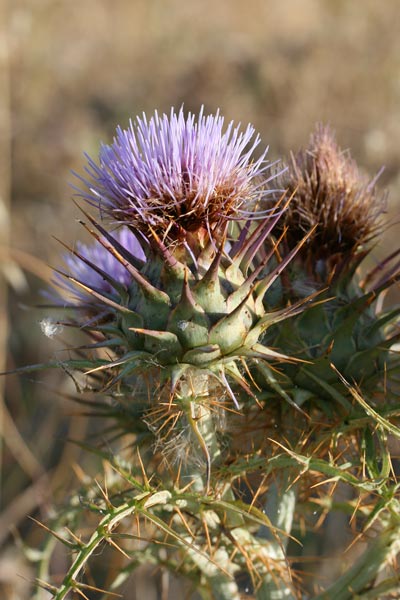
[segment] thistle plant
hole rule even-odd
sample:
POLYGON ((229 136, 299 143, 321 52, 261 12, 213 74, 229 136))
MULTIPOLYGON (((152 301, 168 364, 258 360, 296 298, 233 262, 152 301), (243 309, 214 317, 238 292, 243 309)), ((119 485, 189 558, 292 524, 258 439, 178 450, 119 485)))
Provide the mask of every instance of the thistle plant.
POLYGON ((186 597, 210 599, 380 598, 399 593, 400 585, 392 563, 399 550, 400 519, 397 481, 389 450, 400 433, 396 425, 400 410, 397 387, 398 309, 384 311, 380 297, 398 278, 397 253, 365 276, 359 267, 380 237, 383 203, 376 190, 376 181, 365 180, 352 160, 340 151, 328 129, 318 128, 307 151, 299 153, 288 167, 279 169, 267 161, 266 150, 254 157, 261 140, 250 125, 244 130, 217 115, 196 115, 173 111, 168 115, 137 118, 126 131, 118 127, 113 144, 101 146, 98 162, 87 156, 86 174, 77 176, 83 226, 93 238, 93 244, 72 246, 55 276, 58 292, 49 294, 59 314, 58 323, 75 326, 87 336, 87 343, 70 351, 62 367, 79 379, 82 392, 75 400, 108 420, 98 445, 89 449, 103 461, 104 482, 82 475, 80 487, 49 526, 50 536, 42 552, 36 599, 41 597, 40 584, 58 600, 68 597, 107 598, 118 592, 131 599, 135 569, 150 564, 160 580, 161 598, 168 598, 168 574, 186 582, 186 597), (324 581, 301 572, 309 537, 322 540, 326 517, 343 512, 355 539, 367 545, 352 566, 324 581), (51 561, 55 540, 69 548, 70 567, 60 580, 52 580, 51 561), (95 555, 106 548, 120 557, 106 575, 95 555))

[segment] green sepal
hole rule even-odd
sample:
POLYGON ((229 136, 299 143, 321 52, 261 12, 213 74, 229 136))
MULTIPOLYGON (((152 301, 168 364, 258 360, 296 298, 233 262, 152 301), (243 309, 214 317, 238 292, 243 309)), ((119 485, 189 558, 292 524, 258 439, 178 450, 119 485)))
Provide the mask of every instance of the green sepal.
POLYGON ((168 330, 173 332, 179 339, 184 349, 189 349, 208 344, 208 333, 210 325, 209 321, 203 309, 197 302, 191 291, 186 277, 183 284, 182 293, 180 301, 170 314, 168 322, 168 330))
POLYGON ((171 270, 164 268, 161 274, 162 280, 162 286, 165 291, 170 299, 171 305, 179 303, 181 294, 182 284, 184 280, 185 276, 185 268, 182 273, 183 274, 179 273, 179 277, 172 277, 173 273, 171 270))
POLYGON ((162 331, 138 328, 131 328, 131 330, 140 335, 143 336, 144 344, 144 350, 155 356, 156 360, 164 363, 164 360, 168 364, 178 361, 182 353, 182 347, 177 337, 174 333, 167 331, 162 331))
MULTIPOLYGON (((255 326, 251 329, 246 338, 245 344, 250 347, 257 343, 260 338, 267 329, 280 322, 289 319, 305 309, 302 308, 303 300, 301 302, 281 310, 271 311, 269 312, 259 319, 255 326)), ((289 326, 291 331, 293 331, 293 325, 289 326)))
POLYGON ((192 291, 197 301, 202 307, 205 312, 210 315, 220 314, 226 312, 226 299, 223 293, 220 280, 221 270, 220 272, 221 253, 218 252, 205 275, 194 285, 192 291))
MULTIPOLYGON (((328 304, 319 304, 311 307, 304 311, 297 321, 296 323, 296 327, 298 335, 301 340, 305 340, 306 343, 302 342, 302 349, 306 347, 311 348, 319 349, 328 345, 328 342, 325 341, 326 335, 329 335, 331 330, 328 319, 328 311, 330 308, 330 303, 328 304)), ((316 354, 312 353, 311 356, 316 354)))
POLYGON ((205 366, 221 357, 221 350, 217 343, 207 345, 192 349, 186 352, 182 357, 182 362, 197 366, 205 366))
POLYGON ((171 390, 171 395, 173 395, 177 386, 182 378, 186 371, 192 367, 192 365, 185 363, 183 361, 178 364, 174 365, 170 367, 166 370, 161 373, 164 384, 167 380, 170 384, 171 390))
POLYGON ((254 317, 253 311, 249 308, 246 297, 233 311, 220 319, 211 329, 209 335, 209 340, 211 344, 217 344, 221 349, 222 354, 229 354, 244 344, 249 331, 253 323, 254 317))
POLYGON ((131 314, 123 316, 120 321, 120 326, 123 333, 126 338, 126 343, 132 348, 139 350, 143 349, 143 342, 142 338, 138 334, 133 331, 133 328, 142 328, 144 324, 141 315, 133 311, 131 314))
POLYGON ((251 348, 243 347, 241 349, 240 356, 246 356, 256 358, 263 358, 268 360, 291 361, 291 360, 296 361, 296 359, 285 354, 283 354, 261 344, 255 343, 251 348))
POLYGON ((168 327, 177 336, 183 347, 191 349, 206 345, 208 341, 208 330, 209 328, 206 317, 198 313, 193 315, 187 319, 179 318, 179 310, 176 314, 171 315, 171 320, 168 327))

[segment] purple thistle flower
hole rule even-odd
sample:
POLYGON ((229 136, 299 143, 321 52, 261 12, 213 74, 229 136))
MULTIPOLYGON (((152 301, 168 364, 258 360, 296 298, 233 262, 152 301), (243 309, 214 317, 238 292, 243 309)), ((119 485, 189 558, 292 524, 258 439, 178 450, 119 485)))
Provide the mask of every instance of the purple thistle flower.
POLYGON ((272 165, 266 165, 266 149, 256 161, 251 156, 261 141, 251 124, 241 133, 239 125, 235 127, 232 121, 223 131, 224 119, 218 112, 214 115, 204 115, 202 108, 197 119, 190 113, 185 117, 182 107, 178 113, 171 109, 170 115, 159 116, 157 110, 148 121, 146 116, 137 119, 135 124, 131 121, 127 131, 118 126, 112 145, 101 145, 98 164, 86 154, 88 165, 85 169, 90 179, 77 176, 89 190, 79 190, 80 196, 118 222, 124 222, 146 233, 152 230, 169 239, 185 239, 186 233, 207 229, 209 233, 215 228, 232 219, 246 217, 265 194, 271 192, 265 190, 266 181, 262 181, 259 176, 272 165))
MULTIPOLYGON (((102 312, 108 305, 89 291, 89 289, 102 297, 119 302, 120 295, 118 290, 126 290, 132 284, 132 276, 119 260, 99 242, 95 241, 91 246, 78 242, 70 253, 65 254, 63 258, 66 266, 64 272, 56 272, 54 282, 61 291, 56 298, 51 295, 52 299, 58 304, 67 302, 89 313, 98 313, 100 308, 102 312)), ((145 261, 145 255, 134 234, 128 228, 123 228, 113 234, 113 238, 133 257, 141 261, 145 261)))

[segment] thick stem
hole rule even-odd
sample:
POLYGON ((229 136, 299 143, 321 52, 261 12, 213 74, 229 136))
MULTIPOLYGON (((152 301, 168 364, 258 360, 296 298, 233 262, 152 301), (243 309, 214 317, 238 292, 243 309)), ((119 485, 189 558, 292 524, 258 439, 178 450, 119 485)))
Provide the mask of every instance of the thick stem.
POLYGON ((351 568, 346 571, 335 583, 322 593, 317 595, 313 600, 350 600, 370 587, 373 583, 378 574, 400 551, 400 525, 393 527, 389 527, 382 532, 378 534, 374 540, 351 568))
POLYGON ((191 401, 189 405, 188 418, 191 428, 198 442, 205 459, 206 466, 205 485, 196 473, 194 487, 197 491, 201 491, 204 487, 206 495, 210 494, 211 472, 212 462, 219 459, 220 451, 217 441, 214 422, 210 409, 204 405, 191 401), (199 483, 201 486, 201 490, 198 489, 199 483))
MULTIPOLYGON (((290 578, 290 570, 286 563, 285 552, 291 529, 296 502, 296 490, 292 483, 292 472, 286 471, 278 476, 269 493, 265 511, 271 523, 273 531, 267 526, 262 527, 256 536, 252 535, 246 524, 245 514, 241 515, 228 511, 227 519, 231 538, 236 541, 237 548, 243 548, 248 560, 253 564, 257 579, 262 577, 262 583, 256 587, 256 597, 263 600, 269 598, 277 600, 294 598, 290 578)), ((185 475, 193 479, 193 490, 215 497, 216 491, 213 487, 212 464, 220 459, 221 452, 218 444, 215 419, 210 408, 213 393, 209 375, 192 373, 181 388, 187 404, 187 418, 194 436, 198 443, 198 447, 205 460, 206 468, 200 471, 198 465, 188 463, 185 468, 185 475)), ((217 553, 213 555, 213 562, 209 562, 202 556, 193 555, 192 558, 204 575, 212 589, 213 597, 219 600, 240 598, 239 590, 233 579, 233 575, 240 567, 229 560, 229 553, 233 551, 227 538, 227 548, 220 541, 217 553), (217 567, 215 563, 232 576, 229 577, 217 567)), ((223 495, 225 500, 236 502, 232 490, 226 483, 223 495)))
POLYGON ((297 496, 296 486, 292 482, 292 473, 286 469, 279 473, 268 491, 264 510, 271 523, 277 531, 275 532, 264 525, 259 529, 258 537, 269 541, 269 555, 282 563, 283 576, 277 573, 269 573, 265 576, 262 584, 256 594, 256 598, 260 600, 269 599, 273 600, 294 599, 293 588, 290 578, 290 567, 286 564, 286 550, 292 526, 297 496))
MULTIPOLYGON (((205 470, 200 468, 198 464, 189 461, 185 467, 185 477, 190 477, 193 482, 192 490, 208 496, 212 491, 212 464, 219 461, 221 453, 217 439, 216 426, 209 404, 212 398, 212 384, 208 373, 191 371, 186 379, 181 385, 181 393, 186 399, 186 415, 194 438, 197 442, 200 453, 204 458, 205 470)), ((193 561, 199 568, 211 589, 213 600, 240 600, 239 590, 233 576, 235 567, 230 560, 229 553, 222 547, 213 553, 212 562, 195 551, 189 551, 193 561)))
POLYGON ((236 583, 232 574, 230 577, 226 574, 232 571, 232 564, 228 553, 225 549, 220 548, 213 554, 213 563, 201 555, 197 553, 189 551, 193 561, 201 571, 208 584, 208 588, 212 591, 212 600, 240 600, 241 597, 236 583))
POLYGON ((205 471, 195 462, 188 461, 185 467, 185 476, 193 479, 193 491, 209 494, 210 490, 212 463, 218 461, 221 455, 216 433, 216 428, 212 412, 210 408, 210 402, 212 398, 212 382, 209 374, 199 370, 191 369, 186 374, 185 380, 181 381, 180 390, 181 400, 190 428, 192 440, 199 451, 198 454, 203 457, 205 465, 205 471))
POLYGON ((275 542, 281 550, 286 550, 292 526, 297 497, 297 487, 292 482, 292 474, 286 469, 277 474, 275 480, 269 488, 265 504, 265 512, 271 523, 278 531, 278 538, 272 534, 271 529, 262 526, 259 531, 258 536, 275 542))

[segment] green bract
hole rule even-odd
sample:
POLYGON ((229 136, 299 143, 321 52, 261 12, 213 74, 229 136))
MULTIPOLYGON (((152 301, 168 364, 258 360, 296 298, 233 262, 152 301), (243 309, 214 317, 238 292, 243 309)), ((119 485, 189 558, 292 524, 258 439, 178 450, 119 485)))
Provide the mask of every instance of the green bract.
MULTIPOLYGON (((246 385, 237 366, 237 361, 250 361, 255 358, 269 361, 288 360, 288 356, 258 342, 271 326, 300 312, 304 303, 303 299, 283 309, 272 311, 266 310, 265 295, 302 245, 302 240, 280 264, 271 269, 266 269, 272 254, 265 256, 263 261, 253 264, 254 257, 280 217, 279 207, 274 216, 263 220, 240 238, 236 245, 223 236, 218 247, 210 240, 201 248, 197 247, 197 257, 191 249, 182 247, 173 254, 154 233, 147 247, 145 261, 132 260, 114 237, 87 215, 99 233, 91 231, 98 241, 124 266, 131 276, 131 283, 120 296, 119 300, 109 298, 82 282, 68 277, 79 288, 83 288, 98 301, 102 300, 107 308, 113 312, 106 323, 90 324, 87 328, 102 333, 119 345, 118 359, 109 361, 104 367, 119 367, 118 380, 129 375, 144 364, 157 365, 163 369, 163 377, 175 381, 189 366, 209 370, 225 382, 225 372, 246 385)), ((120 285, 115 285, 115 294, 120 293, 120 285)))

